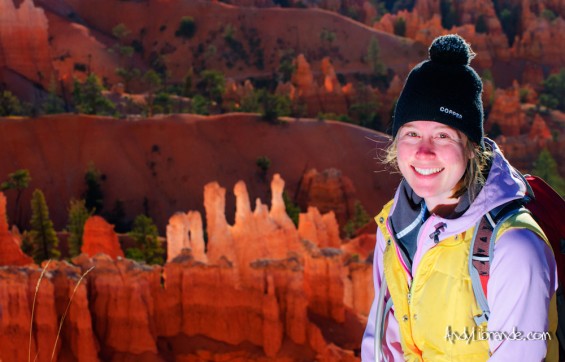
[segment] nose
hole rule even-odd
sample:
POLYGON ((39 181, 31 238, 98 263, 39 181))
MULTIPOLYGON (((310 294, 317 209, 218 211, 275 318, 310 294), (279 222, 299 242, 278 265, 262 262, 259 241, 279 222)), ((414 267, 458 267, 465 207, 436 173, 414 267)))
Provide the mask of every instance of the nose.
POLYGON ((423 137, 418 144, 418 147, 416 153, 416 157, 423 159, 425 159, 434 158, 436 154, 435 148, 433 142, 429 139, 425 137, 423 137))

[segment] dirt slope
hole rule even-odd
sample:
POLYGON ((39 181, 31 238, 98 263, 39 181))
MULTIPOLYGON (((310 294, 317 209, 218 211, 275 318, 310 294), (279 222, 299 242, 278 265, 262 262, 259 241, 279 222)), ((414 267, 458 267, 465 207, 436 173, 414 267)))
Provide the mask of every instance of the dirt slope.
MULTIPOLYGON (((25 220, 29 219, 29 199, 34 188, 40 188, 44 191, 55 227, 61 229, 66 223, 69 198, 78 198, 84 190, 84 175, 89 163, 93 163, 106 177, 102 185, 105 196, 105 212, 111 211, 117 198, 123 201, 128 220, 144 211, 144 198, 150 215, 155 219, 162 233, 169 217, 176 211, 203 210, 203 187, 208 182, 217 181, 227 189, 226 214, 228 220, 233 220, 234 199, 232 188, 238 180, 246 181, 252 204, 257 197, 270 204, 269 185, 259 177, 256 159, 260 156, 267 156, 271 161, 268 178, 278 172, 286 181, 286 190, 293 196, 303 171, 312 167, 321 171, 334 166, 352 179, 358 196, 370 214, 375 214, 386 200, 392 196, 398 177, 385 172, 375 159, 376 149, 382 147, 384 140, 383 135, 373 131, 343 123, 308 120, 291 120, 283 125, 274 125, 263 122, 258 116, 246 114, 229 114, 213 117, 182 115, 151 119, 127 120, 89 116, 61 115, 29 119, 0 119, 0 178, 5 178, 7 174, 21 168, 29 168, 32 178, 30 188, 24 194, 22 202, 25 220)), ((13 217, 15 192, 8 191, 8 216, 13 217)))

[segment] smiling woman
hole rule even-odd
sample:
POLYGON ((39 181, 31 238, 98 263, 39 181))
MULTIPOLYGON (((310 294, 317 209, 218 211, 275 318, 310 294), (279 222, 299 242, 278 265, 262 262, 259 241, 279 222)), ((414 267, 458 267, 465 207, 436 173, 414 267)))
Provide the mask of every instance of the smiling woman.
POLYGON ((396 106, 393 122, 393 138, 385 161, 398 169, 403 177, 394 197, 375 219, 378 226, 373 268, 375 296, 362 343, 362 361, 532 361, 553 360, 553 345, 544 340, 477 339, 464 344, 446 337, 446 330, 520 332, 525 333, 551 331, 548 318, 557 285, 555 259, 543 233, 530 215, 518 210, 495 226, 493 251, 482 259, 473 247, 476 233, 484 218, 496 219, 499 212, 525 197, 526 184, 507 161, 493 141, 483 136, 482 82, 469 63, 474 54, 468 44, 456 34, 436 38, 429 49, 430 59, 419 64, 410 72, 396 106), (480 279, 475 257, 490 265, 489 279, 480 279))
POLYGON ((450 127, 437 122, 429 121, 414 121, 406 124, 399 130, 397 149, 398 153, 397 158, 398 166, 402 174, 417 195, 425 199, 427 208, 434 213, 439 205, 456 207, 458 200, 452 197, 454 189, 464 175, 468 162, 473 155, 466 153, 465 145, 467 140, 465 135, 450 127))

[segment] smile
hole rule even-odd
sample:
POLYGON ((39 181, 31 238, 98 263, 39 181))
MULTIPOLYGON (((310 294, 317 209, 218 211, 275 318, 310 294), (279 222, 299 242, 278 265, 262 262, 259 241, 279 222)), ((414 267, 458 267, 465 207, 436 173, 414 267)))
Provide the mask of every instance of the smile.
POLYGON ((418 174, 425 175, 425 176, 430 175, 441 172, 444 168, 421 168, 413 167, 418 174))

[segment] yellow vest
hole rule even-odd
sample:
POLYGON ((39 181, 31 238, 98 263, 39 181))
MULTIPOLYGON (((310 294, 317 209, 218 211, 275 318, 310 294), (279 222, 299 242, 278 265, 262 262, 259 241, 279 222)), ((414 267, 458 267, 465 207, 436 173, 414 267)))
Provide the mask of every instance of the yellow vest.
MULTIPOLYGON (((443 240, 424 254, 415 272, 410 288, 408 278, 396 245, 386 226, 386 222, 392 205, 391 200, 375 219, 387 245, 383 257, 383 270, 394 307, 394 315, 398 322, 405 361, 463 361, 467 362, 486 361, 489 357, 488 337, 486 333, 486 323, 477 327, 473 317, 483 313, 476 301, 468 268, 469 253, 474 231, 473 227, 462 233, 443 240)), ((527 228, 534 231, 549 245, 546 237, 530 215, 522 213, 512 218, 500 228, 499 236, 511 227, 527 228)), ((552 339, 548 343, 548 352, 546 361, 557 360, 558 349, 556 336, 552 332, 552 339)), ((554 294, 550 311, 550 331, 555 331, 557 319, 554 294)))

